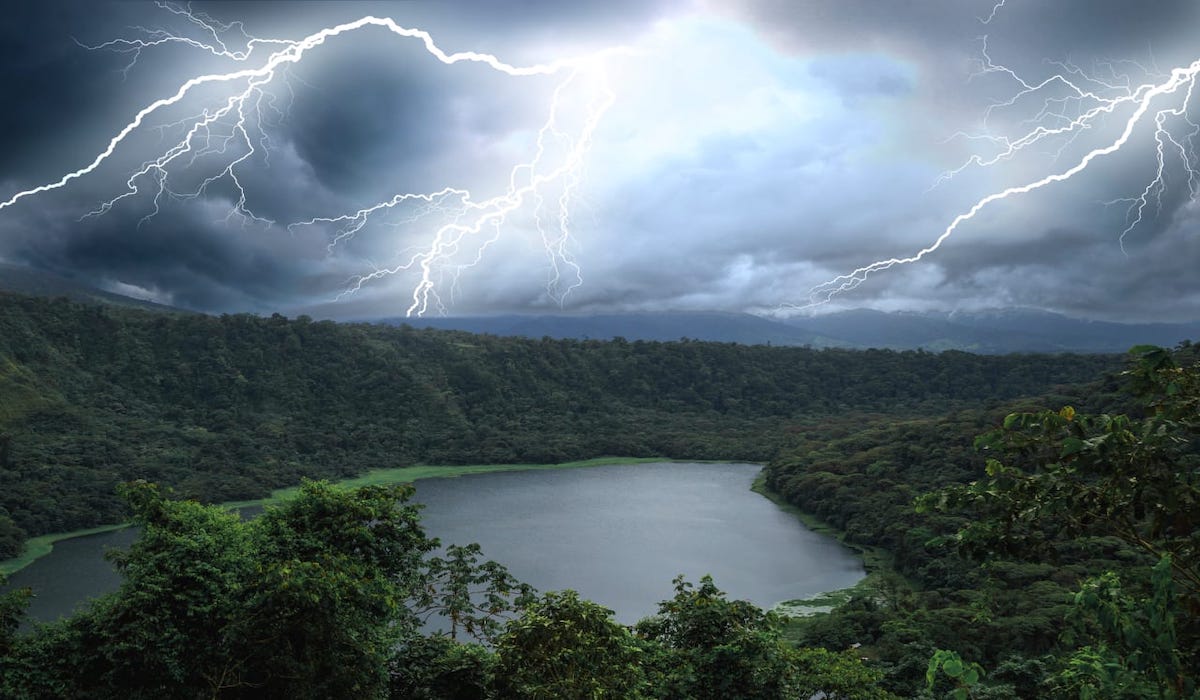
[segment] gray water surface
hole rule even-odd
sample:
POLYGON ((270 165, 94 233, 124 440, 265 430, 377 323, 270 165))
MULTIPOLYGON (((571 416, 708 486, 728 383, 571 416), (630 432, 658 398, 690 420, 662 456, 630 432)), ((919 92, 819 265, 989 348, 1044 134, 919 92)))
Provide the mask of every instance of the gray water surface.
MULTIPOLYGON (((656 611, 658 602, 673 595, 671 580, 680 573, 695 582, 708 573, 731 598, 746 599, 762 607, 851 586, 865 575, 861 560, 832 539, 811 532, 764 497, 749 490, 759 465, 665 463, 595 467, 554 471, 507 472, 418 481, 416 500, 426 504, 422 519, 428 533, 447 543, 481 543, 485 557, 504 563, 513 575, 543 591, 571 588, 615 611, 618 620, 629 624, 656 611)), ((106 547, 129 545, 137 531, 125 530, 58 542, 53 552, 10 577, 11 585, 32 587, 37 595, 29 610, 34 619, 49 620, 72 611, 82 600, 114 589, 120 581, 101 554, 106 547)))

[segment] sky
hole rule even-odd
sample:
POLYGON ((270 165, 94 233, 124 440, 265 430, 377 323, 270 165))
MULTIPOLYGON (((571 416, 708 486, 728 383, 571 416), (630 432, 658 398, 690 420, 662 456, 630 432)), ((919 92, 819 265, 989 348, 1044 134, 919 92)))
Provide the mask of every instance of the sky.
POLYGON ((1200 178, 1192 147, 1200 117, 1189 96, 1200 53, 1200 4, 1187 0, 1005 0, 616 0, 473 2, 47 2, 9 7, 0 36, 0 261, 51 271, 104 289, 203 311, 299 314, 337 318, 453 314, 724 310, 783 316, 868 307, 888 311, 956 311, 1028 306, 1106 321, 1200 320, 1200 178), (945 238, 913 263, 871 265, 911 257, 945 238))

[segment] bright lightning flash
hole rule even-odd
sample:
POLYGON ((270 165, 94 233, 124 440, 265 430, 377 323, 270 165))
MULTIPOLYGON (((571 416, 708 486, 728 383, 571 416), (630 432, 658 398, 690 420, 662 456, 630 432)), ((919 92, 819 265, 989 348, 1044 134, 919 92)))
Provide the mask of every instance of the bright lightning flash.
MULTIPOLYGON (((920 261, 939 249, 944 242, 988 205, 1071 179, 1100 160, 1123 149, 1139 128, 1152 129, 1156 147, 1156 170, 1140 194, 1106 203, 1127 205, 1126 226, 1118 238, 1123 252, 1125 236, 1139 226, 1150 209, 1160 210, 1163 193, 1167 192, 1169 166, 1174 162, 1183 166, 1192 198, 1200 197, 1200 164, 1194 144, 1200 127, 1189 115, 1200 66, 1200 59, 1163 73, 1130 61, 1122 62, 1136 68, 1146 81, 1138 84, 1127 74, 1120 73, 1113 63, 1100 64, 1091 74, 1070 63, 1054 63, 1060 70, 1044 80, 1031 82, 990 58, 985 36, 979 73, 1002 75, 1013 81, 1018 89, 1012 97, 987 108, 984 124, 997 112, 1034 105, 1034 117, 1020 122, 1025 131, 1012 136, 960 133, 955 136, 993 144, 997 149, 990 155, 974 155, 959 167, 940 176, 938 184, 972 167, 985 168, 1013 159, 1038 147, 1049 147, 1054 155, 1052 173, 984 196, 950 222, 932 243, 909 256, 878 260, 811 288, 807 303, 783 305, 786 309, 803 310, 826 304, 837 295, 858 288, 871 274, 920 261), (1114 122, 1116 137, 1094 146, 1064 166, 1059 164, 1067 149, 1091 134, 1104 133, 1104 126, 1114 122)), ((987 20, 991 20, 1004 3, 999 2, 987 20)))
POLYGON ((171 143, 126 176, 124 189, 85 216, 101 216, 123 201, 148 191, 154 205, 144 219, 154 216, 165 198, 183 200, 201 197, 218 181, 235 193, 227 219, 270 227, 277 223, 253 211, 245 183, 246 171, 254 161, 269 162, 271 127, 283 119, 292 90, 287 71, 328 40, 372 27, 420 42, 432 57, 444 64, 478 63, 509 77, 553 76, 557 81, 546 122, 539 129, 532 159, 512 167, 503 193, 478 201, 469 190, 449 186, 433 192, 400 193, 387 200, 350 213, 291 222, 287 229, 318 226, 332 227, 331 249, 387 213, 403 213, 399 221, 387 221, 393 226, 440 217, 428 242, 410 250, 399 264, 379 267, 353 279, 344 294, 355 292, 374 279, 408 270, 418 274, 405 315, 423 315, 432 307, 445 311, 437 289, 447 274, 456 282, 458 272, 479 263, 489 245, 497 240, 506 221, 523 209, 530 215, 551 263, 547 294, 560 304, 582 281, 581 270, 570 254, 572 210, 595 131, 614 98, 605 70, 605 59, 625 48, 608 49, 585 57, 528 66, 514 66, 488 54, 470 51, 446 53, 425 30, 403 27, 391 19, 371 16, 323 29, 298 40, 254 37, 239 23, 222 23, 189 8, 160 2, 158 7, 187 21, 195 37, 141 27, 139 38, 114 40, 85 48, 129 53, 128 75, 144 51, 167 45, 185 46, 238 65, 233 71, 191 76, 172 93, 143 107, 88 164, 54 181, 15 193, 0 203, 0 211, 27 197, 56 190, 97 171, 139 133, 151 128, 148 121, 189 100, 213 100, 197 113, 157 127, 161 134, 174 133, 171 143), (583 93, 582 116, 564 117, 564 102, 583 93))

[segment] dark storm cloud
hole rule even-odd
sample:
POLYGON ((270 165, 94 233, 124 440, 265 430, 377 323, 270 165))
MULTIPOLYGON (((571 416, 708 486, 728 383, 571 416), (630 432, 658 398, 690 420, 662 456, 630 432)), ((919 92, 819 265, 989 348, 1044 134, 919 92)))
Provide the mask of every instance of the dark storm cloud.
MULTIPOLYGON (((810 286, 882 257, 912 255, 987 192, 1063 168, 1108 132, 1096 128, 1054 160, 1045 152, 989 170, 972 168, 931 190, 938 175, 988 146, 951 135, 982 130, 983 110, 1019 89, 1007 75, 975 76, 985 33, 993 58, 1038 82, 1068 60, 1101 75, 1159 68, 1194 59, 1200 2, 1167 0, 1150 4, 1111 0, 1008 0, 987 26, 992 0, 729 0, 537 2, 197 2, 192 7, 262 36, 301 37, 321 27, 371 14, 429 30, 446 50, 488 50, 515 64, 552 60, 619 43, 634 44, 645 53, 613 64, 617 100, 599 131, 573 219, 572 252, 583 267, 584 283, 568 300, 569 309, 772 309, 781 302, 804 302, 810 286)), ((506 79, 483 67, 438 65, 418 45, 373 29, 327 43, 270 88, 287 115, 271 119, 272 158, 250 164, 241 177, 255 212, 281 224, 354 211, 401 192, 469 186, 485 193, 527 152, 545 115, 552 79, 506 79)), ((1116 239, 1126 224, 1124 208, 1101 203, 1141 192, 1154 168, 1154 141, 1144 131, 1120 154, 1098 162, 1082 177, 988 208, 923 263, 879 274, 837 303, 891 309, 1022 304, 1105 317, 1199 316, 1197 218, 1176 165, 1158 217, 1151 217, 1126 238, 1127 258, 1116 239)), ((152 204, 147 194, 120 204, 104 218, 78 218, 122 189, 123 175, 147 157, 141 149, 94 176, 0 212, 0 255, 106 285, 126 285, 205 310, 267 310, 307 307, 329 300, 356 274, 397 262, 409 241, 385 226, 369 227, 331 252, 325 248, 335 228, 264 227, 226 218, 235 194, 225 181, 194 202, 166 202, 160 215, 138 224, 152 204)), ((181 47, 157 49, 123 76, 129 56, 82 50, 77 44, 137 35, 133 25, 182 29, 179 19, 147 3, 46 3, 14 5, 0 26, 0 195, 49 181, 87 162, 140 106, 175 89, 183 77, 226 65, 181 47)), ((527 213, 514 217, 481 266, 460 277, 453 312, 550 310, 544 252, 527 213)), ((353 316, 403 311, 413 279, 400 276, 375 282, 342 307, 353 316)), ((996 133, 1016 134, 1031 105, 994 112, 988 125, 996 133)))
MULTIPOLYGON (((995 74, 967 79, 979 68, 980 35, 987 34, 990 56, 1036 84, 1069 63, 1111 82, 1147 82, 1145 70, 1161 72, 1196 59, 1195 29, 1200 23, 1200 4, 1186 0, 1148 4, 1111 0, 1070 0, 1051 3, 1009 0, 986 26, 983 22, 993 3, 952 0, 909 2, 748 0, 735 8, 719 2, 713 5, 750 21, 777 46, 798 56, 827 56, 862 53, 903 57, 914 65, 916 101, 909 105, 907 137, 946 164, 969 154, 962 142, 935 143, 960 129, 977 132, 983 110, 1020 89, 1007 75, 995 74)), ((1106 206, 1102 202, 1139 195, 1154 175, 1154 144, 1145 128, 1119 154, 1101 160, 1079 177, 985 212, 918 267, 875 277, 844 303, 872 304, 890 293, 907 293, 948 304, 1032 305, 1106 318, 1193 317, 1200 312, 1194 267, 1198 258, 1186 175, 1176 163, 1168 163, 1168 189, 1147 207, 1144 221, 1126 237, 1126 257, 1117 239, 1126 224, 1126 204, 1106 206)), ((910 254, 935 237, 954 215, 965 210, 973 198, 948 196, 925 200, 940 216, 929 217, 925 238, 882 235, 872 247, 848 246, 825 257, 815 249, 809 258, 841 273, 879 257, 910 254), (860 253, 853 263, 844 253, 860 253)), ((1116 135, 1098 130, 1066 150, 1060 160, 1045 159, 976 190, 976 198, 1004 183, 1017 184, 1066 168, 1088 149, 1116 135)), ((1020 133, 1030 127, 1019 125, 1038 105, 994 113, 990 124, 996 132, 1020 133)), ((865 182, 860 175, 843 182, 865 182)))
POLYGON ((999 242, 982 244, 973 253, 950 252, 934 264, 941 270, 950 271, 936 286, 944 294, 964 299, 993 300, 992 306, 1023 306, 1047 308, 1090 318, 1111 318, 1142 321, 1164 320, 1177 321, 1193 320, 1200 296, 1192 282, 1200 245, 1194 233, 1198 222, 1193 212, 1179 212, 1180 221, 1155 238, 1129 247, 1129 255, 1113 254, 1114 241, 1106 233, 1093 230, 1054 230, 1042 239, 1029 244, 999 242))
MULTIPOLYGON (((78 136, 85 119, 115 110, 111 100, 113 93, 126 94, 118 73, 126 61, 117 55, 90 53, 81 49, 72 37, 84 37, 97 25, 107 25, 110 18, 119 27, 131 20, 130 3, 112 4, 110 17, 98 17, 82 5, 58 3, 23 3, 5 8, 5 21, 0 22, 0 67, 4 96, 0 117, 1 178, 35 179, 57 173, 61 168, 61 157, 69 154, 71 145, 80 143, 78 136)), ((106 7, 98 2, 95 8, 103 14, 106 7)))
POLYGON ((724 9, 755 23, 767 35, 793 51, 897 50, 916 56, 941 57, 960 51, 976 37, 989 33, 1008 45, 1021 48, 1012 55, 1031 64, 1070 57, 1122 59, 1154 47, 1171 52, 1194 37, 1194 23, 1200 16, 1200 6, 1190 0, 1163 0, 1149 4, 1115 0, 1059 0, 1051 3, 1032 0, 1007 0, 989 24, 982 23, 994 7, 992 1, 971 2, 960 0, 934 0, 883 2, 872 0, 745 0, 734 4, 714 2, 713 7, 724 9))
POLYGON ((161 215, 141 221, 142 213, 122 208, 82 224, 74 218, 46 212, 0 228, 14 260, 105 289, 117 283, 153 292, 156 300, 196 309, 262 311, 284 302, 298 290, 299 280, 306 274, 304 264, 295 254, 296 240, 287 242, 294 254, 282 256, 278 231, 232 228, 218 218, 224 213, 216 209, 183 208, 168 205, 161 215))
MULTIPOLYGON (((336 215, 407 189, 422 191, 443 176, 444 161, 474 155, 462 145, 496 138, 543 115, 544 106, 531 104, 528 95, 496 85, 495 74, 476 68, 439 72, 433 59, 414 43, 375 29, 322 47, 271 88, 272 100, 287 113, 271 116, 272 160, 242 174, 256 213, 287 223, 320 214, 336 215)), ((0 217, 0 256, 98 284, 120 283, 158 292, 177 304, 207 310, 260 310, 287 306, 313 296, 329 299, 360 269, 329 262, 323 245, 297 245, 294 234, 278 229, 267 232, 224 219, 232 194, 226 182, 209 189, 214 206, 166 204, 155 218, 139 222, 152 204, 145 195, 122 203, 104 217, 78 218, 123 188, 107 173, 108 189, 93 181, 21 202, 0 217)), ((0 178, 5 194, 51 180, 86 163, 143 104, 174 91, 183 76, 227 67, 200 53, 171 46, 148 52, 123 75, 133 56, 81 48, 115 38, 140 36, 138 28, 184 30, 188 23, 148 3, 112 2, 82 3, 50 2, 14 5, 0 24, 0 85, 7 97, 0 119, 0 178)), ((193 3, 192 8, 222 21, 241 20, 249 34, 295 38, 320 27, 372 14, 430 30, 445 49, 510 50, 513 61, 546 59, 524 44, 556 51, 609 32, 628 32, 656 18, 668 4, 635 2, 576 3, 538 2, 451 7, 440 3, 216 3, 193 3)))

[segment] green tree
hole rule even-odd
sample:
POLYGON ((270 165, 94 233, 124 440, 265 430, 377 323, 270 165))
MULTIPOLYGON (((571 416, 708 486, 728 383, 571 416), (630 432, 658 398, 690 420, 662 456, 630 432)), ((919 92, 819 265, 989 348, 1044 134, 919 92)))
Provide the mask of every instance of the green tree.
POLYGON ((505 567, 494 561, 479 562, 481 550, 478 544, 447 546, 445 556, 430 557, 425 563, 423 581, 415 590, 408 607, 425 622, 435 615, 450 623, 449 637, 456 640, 460 631, 472 638, 483 641, 493 641, 502 628, 507 616, 524 608, 534 600, 534 588, 511 577, 505 567))
POLYGON ((351 491, 320 482, 306 482, 297 497, 266 512, 248 525, 256 546, 257 568, 238 596, 242 606, 231 630, 230 648, 236 660, 246 658, 249 662, 241 683, 254 688, 256 697, 319 698, 383 695, 387 686, 387 660, 400 640, 417 632, 417 620, 403 604, 422 583, 422 557, 435 546, 420 527, 418 506, 405 503, 413 492, 411 487, 367 487, 351 491))
POLYGON ((548 592, 528 607, 520 617, 508 623, 506 630, 497 641, 496 686, 501 697, 534 700, 562 700, 634 699, 643 697, 649 686, 642 665, 643 647, 630 633, 628 629, 612 620, 612 611, 592 602, 580 598, 574 590, 548 592))
MULTIPOLYGON (((0 594, 0 664, 11 650, 19 623, 33 591, 26 587, 0 594)), ((6 585, 8 579, 0 573, 0 589, 6 585)))
POLYGON ((679 577, 674 580, 676 596, 661 603, 657 615, 640 621, 635 628, 639 636, 662 646, 668 653, 655 659, 666 665, 658 669, 662 676, 659 697, 709 699, 756 699, 810 697, 820 692, 832 699, 887 698, 891 695, 878 688, 879 676, 864 668, 857 659, 820 650, 795 650, 781 638, 781 618, 746 601, 729 601, 708 575, 696 586, 679 577))
MULTIPOLYGON (((82 613, 22 636, 10 637, 20 594, 7 595, 0 606, 0 641, 11 642, 0 670, 0 698, 87 697, 100 698, 275 698, 386 697, 397 667, 397 651, 419 634, 419 619, 406 605, 421 596, 431 577, 426 558, 436 545, 420 528, 419 507, 408 503, 412 487, 337 488, 323 482, 305 482, 295 498, 248 522, 218 507, 168 499, 153 485, 141 481, 123 489, 143 533, 128 552, 115 557, 125 582, 82 613)), ((471 560, 458 571, 471 580, 483 580, 471 560)), ((503 571, 488 566, 486 574, 515 586, 503 571)))
POLYGON ((479 644, 457 642, 443 635, 436 634, 429 636, 413 636, 402 642, 389 662, 389 690, 391 698, 410 700, 483 700, 490 696, 494 676, 495 654, 479 644))
POLYGON ((1161 697, 1191 697, 1196 689, 1195 669, 1200 666, 1200 399, 1200 364, 1179 367, 1170 351, 1139 346, 1132 351, 1136 364, 1126 375, 1129 387, 1144 400, 1145 417, 1078 414, 1073 408, 1008 415, 1002 428, 979 437, 978 448, 996 456, 987 460, 986 478, 922 497, 918 507, 968 511, 976 516, 953 537, 962 550, 977 556, 1053 553, 1054 543, 1070 537, 1103 536, 1116 537, 1140 551, 1155 565, 1152 572, 1105 573, 1086 582, 1075 599, 1076 614, 1087 616, 1095 638, 1069 657, 1059 680, 1079 693, 1110 697, 1137 695, 1146 683, 1161 697))

